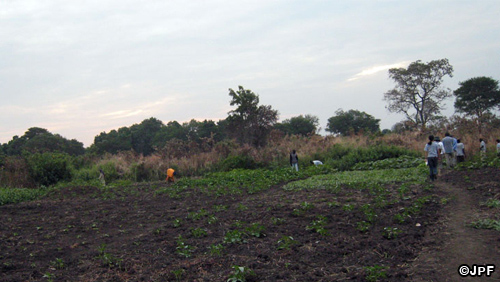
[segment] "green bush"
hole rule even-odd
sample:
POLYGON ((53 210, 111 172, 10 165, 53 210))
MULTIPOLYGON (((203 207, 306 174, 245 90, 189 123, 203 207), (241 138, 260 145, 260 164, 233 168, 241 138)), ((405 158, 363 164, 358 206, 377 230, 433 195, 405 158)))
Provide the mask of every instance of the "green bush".
POLYGON ((419 153, 406 149, 395 146, 380 145, 372 147, 361 147, 353 148, 338 144, 331 147, 325 154, 325 164, 329 165, 333 168, 341 171, 352 170, 356 164, 363 162, 370 162, 393 158, 397 158, 401 156, 419 157, 419 153))
POLYGON ((40 189, 18 188, 0 188, 0 205, 13 204, 21 202, 34 200, 39 198, 47 193, 47 189, 40 189))
POLYGON ((223 160, 218 164, 218 170, 221 171, 229 171, 235 169, 254 169, 259 168, 259 164, 253 160, 250 156, 244 155, 238 155, 234 156, 230 156, 223 160))
POLYGON ((37 185, 49 186, 55 184, 60 181, 65 180, 69 180, 71 177, 70 160, 70 156, 66 154, 62 153, 37 153, 35 154, 29 155, 26 157, 28 165, 30 177, 32 178, 37 185))

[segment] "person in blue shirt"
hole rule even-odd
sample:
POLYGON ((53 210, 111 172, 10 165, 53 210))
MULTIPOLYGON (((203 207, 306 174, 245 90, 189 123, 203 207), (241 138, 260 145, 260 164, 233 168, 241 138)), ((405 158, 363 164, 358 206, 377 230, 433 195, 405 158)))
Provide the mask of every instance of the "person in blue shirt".
POLYGON ((444 137, 441 141, 443 145, 447 168, 451 168, 454 167, 456 161, 455 160, 455 155, 456 141, 455 139, 451 137, 450 133, 446 132, 445 135, 445 139, 444 137))

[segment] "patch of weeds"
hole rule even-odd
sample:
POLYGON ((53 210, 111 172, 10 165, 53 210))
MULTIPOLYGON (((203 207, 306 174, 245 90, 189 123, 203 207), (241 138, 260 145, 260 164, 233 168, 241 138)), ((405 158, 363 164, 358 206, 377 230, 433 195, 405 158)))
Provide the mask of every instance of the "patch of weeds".
POLYGON ((224 205, 214 205, 213 208, 214 212, 219 212, 226 211, 228 208, 228 206, 224 205))
POLYGON ((236 208, 238 211, 244 211, 248 210, 248 207, 247 206, 240 203, 239 203, 236 208))
POLYGON ((173 270, 171 272, 175 277, 176 281, 181 281, 182 277, 185 272, 185 269, 181 269, 183 268, 179 269, 173 270))
POLYGON ((298 242, 291 236, 283 236, 277 241, 278 245, 277 250, 290 250, 292 246, 298 244, 298 242))
POLYGON ((181 219, 177 219, 177 218, 173 220, 173 226, 174 228, 178 228, 182 226, 182 221, 181 219))
POLYGON ((56 278, 54 274, 48 272, 44 274, 43 277, 44 278, 46 278, 48 282, 50 282, 54 281, 55 277, 56 278))
POLYGON ((361 206, 361 209, 363 212, 367 221, 371 223, 375 222, 378 216, 375 211, 371 206, 370 204, 366 204, 361 206))
POLYGON ((212 215, 208 217, 207 222, 207 223, 211 225, 212 224, 214 224, 218 222, 218 218, 216 216, 212 215))
POLYGON ((401 213, 395 214, 394 217, 395 221, 398 223, 402 224, 406 222, 411 217, 407 211, 405 210, 401 213))
POLYGON ((253 223, 249 227, 245 228, 249 235, 259 238, 261 237, 265 237, 266 236, 264 232, 265 232, 266 227, 258 223, 253 223))
POLYGON ((233 230, 227 232, 224 237, 223 242, 229 244, 239 244, 246 243, 245 237, 246 235, 245 233, 239 230, 233 230))
POLYGON ((232 225, 237 228, 242 228, 244 223, 245 222, 243 222, 239 220, 235 220, 232 225))
POLYGON ((57 269, 64 269, 65 267, 65 266, 64 262, 62 258, 56 258, 54 261, 50 261, 50 265, 57 269))
POLYGON ((330 235, 328 231, 327 231, 325 227, 327 222, 327 218, 325 216, 319 215, 317 220, 312 221, 310 225, 306 226, 306 230, 314 231, 319 234, 323 236, 327 236, 330 235))
POLYGON ((191 257, 192 253, 194 248, 191 246, 186 244, 183 237, 180 235, 179 235, 176 242, 177 242, 176 253, 181 256, 188 258, 191 257))
POLYGON ((193 220, 199 220, 209 215, 209 212, 207 210, 203 209, 200 210, 196 212, 192 212, 188 213, 188 218, 192 219, 193 220))
POLYGON ((354 210, 355 206, 354 204, 345 204, 342 208, 342 210, 349 212, 354 210))
POLYGON ((216 244, 218 245, 213 244, 208 247, 209 251, 209 254, 212 256, 217 256, 219 257, 223 255, 224 246, 221 244, 216 244))
POLYGON ((295 216, 300 216, 304 214, 306 212, 314 208, 315 207, 314 204, 312 204, 308 202, 302 202, 300 205, 300 207, 293 210, 292 213, 295 216))
POLYGON ((286 220, 282 218, 273 217, 272 216, 271 221, 274 225, 280 225, 285 223, 286 221, 286 220))
POLYGON ((194 228, 196 229, 192 229, 191 232, 194 237, 198 237, 198 238, 207 236, 207 232, 206 229, 200 228, 194 228))
POLYGON ((111 268, 116 267, 120 268, 121 266, 122 259, 118 258, 107 252, 106 253, 107 244, 103 244, 98 248, 99 256, 96 258, 100 259, 102 264, 111 268))
POLYGON ((469 226, 474 228, 477 229, 492 229, 498 231, 500 231, 500 220, 486 219, 480 219, 480 220, 470 223, 469 226))
POLYGON ((328 202, 328 207, 331 208, 335 208, 341 206, 341 205, 338 201, 334 200, 335 201, 328 202))
POLYGON ((359 221, 361 222, 357 222, 357 226, 356 229, 363 233, 369 231, 369 228, 370 230, 372 224, 369 222, 363 221, 359 221))
POLYGON ((374 266, 366 267, 365 266, 366 274, 366 281, 373 282, 380 281, 380 279, 385 279, 387 278, 386 267, 377 265, 374 266))
POLYGON ((246 282, 249 277, 251 276, 255 276, 255 272, 249 268, 247 267, 235 265, 236 266, 232 266, 233 270, 233 273, 231 274, 226 282, 246 282))
POLYGON ((394 239, 398 237, 403 231, 395 227, 384 227, 382 236, 387 239, 394 239))
POLYGON ((489 199, 484 203, 482 203, 482 205, 486 206, 490 208, 500 208, 500 200, 494 199, 489 199))

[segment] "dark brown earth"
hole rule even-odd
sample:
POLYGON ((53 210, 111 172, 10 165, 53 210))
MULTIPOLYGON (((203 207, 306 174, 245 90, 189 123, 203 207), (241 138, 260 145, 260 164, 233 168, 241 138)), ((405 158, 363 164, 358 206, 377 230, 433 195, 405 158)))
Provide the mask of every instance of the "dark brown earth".
POLYGON ((472 228, 470 224, 481 219, 500 219, 500 208, 490 208, 484 205, 488 199, 500 200, 500 170, 492 168, 479 170, 446 172, 436 184, 436 189, 451 201, 441 212, 439 228, 433 232, 438 241, 437 246, 423 250, 414 263, 414 267, 417 273, 415 281, 500 281, 500 232, 493 230, 472 228), (477 265, 495 264, 495 271, 491 277, 482 276, 478 277, 458 277, 458 267, 464 264, 468 266, 477 265))
MULTIPOLYGON (((408 192, 401 196, 400 185, 389 185, 383 194, 378 194, 370 190, 345 187, 336 193, 321 190, 290 192, 278 186, 256 194, 230 195, 217 197, 192 190, 185 191, 173 197, 155 193, 164 183, 141 184, 104 193, 96 187, 73 187, 54 193, 42 200, 0 207, 0 281, 227 281, 234 272, 233 266, 241 266, 252 270, 254 274, 245 276, 247 281, 461 281, 457 269, 462 264, 500 264, 500 231, 469 228, 468 224, 480 218, 499 219, 499 208, 488 208, 480 204, 491 198, 500 199, 500 174, 495 168, 469 171, 451 171, 431 185, 408 187, 408 192), (402 222, 396 219, 404 211, 414 211, 402 222), (423 205, 417 212, 414 208, 419 199, 423 205), (219 255, 214 246, 223 246, 219 255), (317 222, 323 216, 324 226, 317 222)), ((500 270, 496 269, 490 281, 499 281, 500 270)), ((482 278, 470 278, 472 282, 482 278)))

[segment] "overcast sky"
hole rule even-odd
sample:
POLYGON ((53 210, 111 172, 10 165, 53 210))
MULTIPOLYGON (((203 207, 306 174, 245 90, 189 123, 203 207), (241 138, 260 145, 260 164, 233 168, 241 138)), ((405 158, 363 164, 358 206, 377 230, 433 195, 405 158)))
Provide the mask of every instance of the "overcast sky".
MULTIPOLYGON (((390 67, 406 67, 417 59, 425 62, 446 58, 454 68, 454 78, 445 77, 444 86, 454 90, 460 82, 473 77, 484 76, 500 79, 500 0, 462 1, 373 1, 340 0, 336 1, 211 0, 149 1, 117 0, 76 1, 56 0, 0 0, 0 143, 6 143, 15 135, 21 136, 29 127, 41 127, 70 139, 77 139, 89 147, 98 133, 137 123, 154 116, 164 122, 226 118, 231 108, 228 88, 236 89, 241 85, 259 95, 261 104, 268 105, 279 111, 281 120, 302 114, 318 115, 322 129, 338 108, 364 111, 381 120, 381 129, 390 128, 404 116, 387 112, 383 94, 396 86, 387 76, 390 67)), ((453 114, 453 99, 447 102, 445 114, 453 114)))

